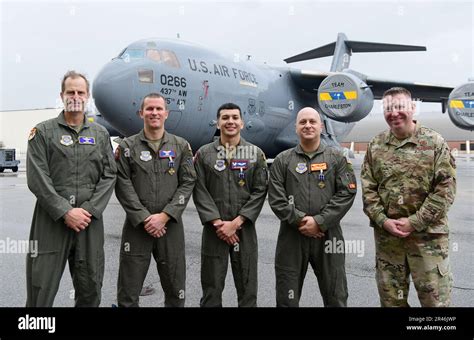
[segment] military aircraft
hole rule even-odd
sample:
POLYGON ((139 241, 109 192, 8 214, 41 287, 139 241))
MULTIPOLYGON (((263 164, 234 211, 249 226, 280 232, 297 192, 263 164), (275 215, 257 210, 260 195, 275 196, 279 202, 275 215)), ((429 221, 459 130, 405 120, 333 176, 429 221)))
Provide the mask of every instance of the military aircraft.
POLYGON ((380 99, 384 91, 393 86, 403 86, 410 90, 415 98, 427 102, 440 102, 444 113, 448 105, 449 116, 457 126, 472 130, 474 126, 474 83, 467 83, 455 89, 451 87, 417 83, 392 81, 368 76, 348 68, 352 53, 367 52, 423 51, 426 47, 356 41, 348 40, 345 34, 339 33, 336 42, 284 59, 288 63, 334 55, 329 72, 318 72, 285 67, 274 67, 264 64, 257 64, 247 59, 227 57, 210 49, 180 40, 156 39, 145 39, 130 44, 115 58, 105 65, 95 78, 92 91, 95 104, 101 115, 96 120, 108 128, 111 135, 129 136, 138 132, 144 126, 138 114, 143 97, 152 92, 161 93, 166 99, 169 115, 165 125, 167 130, 188 140, 195 151, 201 146, 212 141, 218 134, 216 127, 216 112, 221 103, 232 102, 240 106, 245 124, 242 134, 244 138, 261 147, 270 159, 282 151, 296 145, 295 120, 297 112, 307 106, 318 108, 325 126, 322 136, 323 143, 336 146, 351 130, 356 122, 364 118, 372 110, 374 99, 380 99))

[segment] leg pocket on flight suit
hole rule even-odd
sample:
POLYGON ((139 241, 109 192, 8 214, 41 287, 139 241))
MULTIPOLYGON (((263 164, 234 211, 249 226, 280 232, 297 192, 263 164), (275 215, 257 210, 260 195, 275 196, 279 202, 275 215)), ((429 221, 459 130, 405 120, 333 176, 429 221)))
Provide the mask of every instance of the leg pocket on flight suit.
POLYGON ((252 256, 253 255, 248 253, 236 252, 234 249, 231 258, 231 262, 232 267, 234 278, 237 282, 237 279, 242 284, 242 288, 244 288, 249 284, 252 256))
MULTIPOLYGON (((160 268, 159 272, 161 281, 166 283, 170 285, 169 289, 177 289, 177 283, 178 285, 177 278, 178 267, 179 261, 178 254, 171 250, 167 255, 160 259, 159 258, 158 267, 160 268)), ((179 287, 179 289, 184 289, 183 287, 179 287)))
POLYGON ((58 251, 45 251, 43 252, 37 252, 36 257, 30 257, 29 261, 31 261, 31 282, 33 286, 38 287, 42 287, 46 283, 51 284, 52 280, 56 285, 56 279, 59 283, 63 269, 60 269, 61 264, 57 263, 58 251), (62 271, 58 274, 57 271, 62 271), (57 277, 57 276, 59 275, 59 281, 57 277))
POLYGON ((291 267, 275 264, 275 270, 276 282, 277 290, 283 290, 276 293, 284 293, 292 291, 295 293, 298 291, 299 275, 300 275, 299 270, 291 267))
POLYGON ((96 282, 101 288, 102 284, 104 275, 105 265, 105 258, 103 249, 99 249, 97 252, 96 267, 96 282))
POLYGON ((143 256, 147 257, 150 256, 153 248, 153 241, 156 239, 152 237, 143 229, 139 229, 142 227, 135 228, 130 226, 127 226, 123 228, 121 243, 120 255, 133 256, 143 256))
POLYGON ((345 300, 348 298, 347 283, 346 275, 345 270, 344 268, 337 268, 339 269, 335 270, 332 279, 332 285, 333 289, 332 294, 337 300, 345 300))

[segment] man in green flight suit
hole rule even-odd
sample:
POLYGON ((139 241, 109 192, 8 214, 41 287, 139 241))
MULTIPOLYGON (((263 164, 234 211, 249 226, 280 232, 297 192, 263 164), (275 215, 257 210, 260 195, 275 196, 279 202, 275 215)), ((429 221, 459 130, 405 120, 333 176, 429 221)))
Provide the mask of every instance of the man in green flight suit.
POLYGON ((220 132, 220 138, 214 142, 201 147, 196 154, 195 165, 198 177, 194 191, 193 199, 203 225, 201 257, 201 282, 203 293, 200 303, 201 307, 221 307, 229 255, 237 293, 239 307, 257 307, 257 240, 255 223, 263 206, 267 191, 267 168, 265 155, 259 148, 245 141, 240 133, 244 125, 239 106, 232 103, 222 104, 217 113, 217 125, 220 132))
POLYGON ((75 307, 96 307, 100 305, 104 266, 104 230, 102 214, 112 194, 116 178, 116 165, 114 161, 109 135, 105 128, 95 123, 89 122, 85 116, 85 108, 89 95, 89 83, 85 76, 70 70, 64 77, 61 86, 61 95, 65 108, 57 117, 40 123, 30 131, 27 155, 27 179, 28 187, 37 198, 30 234, 30 240, 38 242, 38 255, 28 254, 26 263, 27 293, 26 307, 49 307, 53 304, 66 263, 68 261, 75 291, 75 307))
POLYGON ((138 307, 140 293, 149 267, 152 253, 155 260, 165 298, 164 307, 185 307, 185 278, 186 274, 184 229, 181 216, 191 196, 196 178, 191 148, 188 142, 182 138, 171 134, 165 131, 165 120, 169 117, 164 97, 156 93, 152 93, 145 96, 141 104, 140 115, 144 122, 144 128, 138 134, 125 138, 116 149, 116 156, 118 172, 116 188, 116 195, 126 213, 126 219, 124 223, 121 243, 117 298, 119 307, 138 307))
POLYGON ((353 204, 356 192, 356 181, 352 167, 341 152, 335 148, 329 147, 321 143, 320 136, 323 127, 318 112, 312 108, 306 107, 299 111, 296 120, 296 132, 300 141, 299 145, 281 153, 276 157, 271 167, 269 185, 269 203, 273 211, 281 221, 277 244, 275 260, 276 284, 276 302, 278 307, 298 307, 304 280, 309 262, 317 277, 324 305, 328 307, 346 307, 348 295, 345 268, 345 253, 337 250, 328 251, 327 243, 344 242, 340 221, 353 204))
POLYGON ((415 105, 410 92, 406 88, 396 87, 388 90, 383 94, 384 116, 390 129, 379 134, 369 144, 362 168, 361 175, 364 209, 374 230, 376 253, 376 276, 381 306, 386 307, 408 307, 409 274, 411 274, 422 307, 447 307, 451 303, 452 277, 449 264, 449 233, 447 213, 454 200, 456 189, 456 166, 447 144, 440 134, 421 125, 413 119, 415 105))

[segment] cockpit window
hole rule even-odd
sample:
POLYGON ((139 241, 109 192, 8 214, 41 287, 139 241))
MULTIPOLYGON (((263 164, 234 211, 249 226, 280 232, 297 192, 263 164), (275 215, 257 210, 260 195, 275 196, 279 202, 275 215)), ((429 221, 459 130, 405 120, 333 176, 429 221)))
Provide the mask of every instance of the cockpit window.
POLYGON ((176 68, 180 68, 180 64, 174 52, 169 50, 147 49, 146 52, 146 57, 151 60, 159 63, 163 63, 171 67, 176 68))
POLYGON ((140 49, 126 49, 120 56, 121 59, 128 60, 132 60, 143 59, 145 55, 145 51, 140 49))
POLYGON ((154 81, 154 74, 153 70, 147 69, 139 69, 138 72, 138 76, 139 82, 148 83, 153 83, 154 81))

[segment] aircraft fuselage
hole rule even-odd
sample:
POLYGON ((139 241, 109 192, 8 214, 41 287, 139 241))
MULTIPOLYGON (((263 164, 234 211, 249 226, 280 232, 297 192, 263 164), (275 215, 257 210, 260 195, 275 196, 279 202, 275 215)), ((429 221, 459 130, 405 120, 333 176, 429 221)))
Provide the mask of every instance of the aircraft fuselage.
MULTIPOLYGON (((192 44, 162 40, 143 40, 130 45, 120 55, 105 66, 94 80, 93 93, 96 106, 106 120, 116 129, 126 136, 136 134, 144 125, 138 114, 143 96, 155 91, 165 97, 170 116, 165 125, 168 132, 187 138, 194 150, 205 144, 211 142, 216 134, 216 115, 218 107, 227 102, 233 102, 241 108, 245 126, 241 134, 245 139, 261 147, 268 156, 272 157, 297 143, 294 125, 296 113, 304 106, 317 107, 316 94, 301 90, 292 81, 289 68, 279 68, 256 64, 238 57, 231 58, 220 55, 210 50, 192 44)), ((339 138, 349 132, 353 125, 331 121, 326 123, 334 133, 333 137, 324 134, 323 139, 329 144, 336 144, 335 136, 339 138)))

